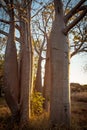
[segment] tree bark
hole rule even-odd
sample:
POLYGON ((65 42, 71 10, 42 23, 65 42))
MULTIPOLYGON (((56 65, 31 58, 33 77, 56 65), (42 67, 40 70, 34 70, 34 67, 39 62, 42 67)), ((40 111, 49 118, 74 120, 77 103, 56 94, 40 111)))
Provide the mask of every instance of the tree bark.
POLYGON ((51 79, 51 74, 50 61, 50 45, 48 37, 47 40, 47 49, 46 58, 45 71, 44 84, 43 93, 44 99, 45 97, 44 105, 44 109, 48 112, 50 112, 50 93, 51 87, 50 89, 51 85, 51 81, 50 77, 51 79))
POLYGON ((60 0, 54 0, 55 10, 55 19, 53 23, 52 30, 51 32, 49 41, 51 45, 51 53, 50 51, 51 57, 50 59, 51 65, 50 64, 51 70, 51 96, 50 113, 50 119, 53 125, 60 125, 65 124, 63 125, 69 126, 70 122, 70 97, 69 80, 69 51, 69 47, 67 43, 67 37, 64 35, 63 30, 65 26, 64 20, 63 18, 63 14, 62 1, 60 0))
POLYGON ((30 97, 31 81, 31 71, 32 73, 31 66, 31 59, 32 61, 31 57, 32 53, 31 55, 31 36, 30 32, 31 34, 30 29, 30 11, 31 3, 30 3, 27 8, 27 21, 23 21, 25 20, 21 19, 22 22, 21 23, 21 55, 20 66, 21 64, 20 69, 21 69, 20 72, 21 72, 20 77, 20 82, 21 86, 20 91, 20 127, 22 128, 27 125, 29 124, 30 110, 30 97))
POLYGON ((4 80, 5 84, 4 85, 5 97, 8 105, 12 113, 13 118, 15 118, 15 117, 17 114, 19 110, 18 106, 18 102, 19 88, 18 72, 17 56, 15 43, 14 40, 14 32, 15 34, 14 21, 13 23, 14 19, 14 9, 12 8, 13 2, 12 0, 11 4, 11 8, 9 13, 10 19, 13 22, 11 23, 10 24, 9 33, 6 47, 5 58, 4 74, 4 80))
POLYGON ((37 70, 36 78, 35 85, 35 89, 37 92, 41 92, 41 94, 43 90, 41 89, 43 89, 42 86, 42 77, 41 73, 42 75, 41 70, 42 69, 41 65, 43 57, 42 56, 43 47, 45 42, 45 35, 42 43, 42 44, 40 48, 40 50, 39 52, 35 46, 35 51, 37 52, 39 56, 37 70))
POLYGON ((35 91, 43 93, 42 92, 42 85, 41 72, 41 66, 42 58, 40 53, 39 55, 38 66, 37 71, 35 84, 35 91))

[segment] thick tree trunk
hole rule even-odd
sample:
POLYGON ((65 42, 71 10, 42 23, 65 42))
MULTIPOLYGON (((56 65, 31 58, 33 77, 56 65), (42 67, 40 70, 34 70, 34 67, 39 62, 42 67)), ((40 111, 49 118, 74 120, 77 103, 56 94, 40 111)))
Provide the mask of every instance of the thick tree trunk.
POLYGON ((27 39, 28 37, 26 32, 27 28, 27 23, 22 22, 21 25, 22 34, 21 35, 21 42, 22 40, 21 45, 21 68, 20 66, 21 71, 20 82, 21 86, 20 91, 20 117, 21 115, 20 120, 21 127, 25 125, 26 125, 27 122, 28 124, 29 118, 29 84, 30 86, 29 82, 30 84, 29 80, 29 76, 30 72, 29 73, 30 67, 30 63, 29 52, 28 39, 27 39))
POLYGON ((42 84, 41 71, 41 66, 42 58, 40 53, 39 55, 38 66, 37 71, 35 84, 35 91, 43 93, 42 92, 42 84))
POLYGON ((42 55, 41 57, 43 49, 43 48, 45 41, 45 35, 42 43, 42 44, 40 48, 39 56, 38 63, 37 71, 35 85, 35 89, 37 92, 41 92, 41 94, 43 90, 41 89, 43 89, 42 86, 42 74, 41 69, 42 69, 41 65, 42 61, 42 55))
POLYGON ((15 32, 14 27, 14 11, 12 7, 11 10, 9 12, 10 16, 10 20, 12 21, 10 24, 10 26, 8 38, 6 47, 5 58, 4 79, 5 83, 4 88, 6 100, 9 107, 12 113, 12 114, 14 117, 14 119, 18 112, 18 101, 19 87, 18 74, 18 70, 17 57, 16 48, 14 40, 14 30, 15 32))
POLYGON ((65 124, 63 125, 69 126, 70 120, 70 99, 69 82, 69 53, 68 55, 69 50, 68 50, 69 48, 67 43, 67 39, 63 32, 63 30, 65 26, 63 17, 63 13, 62 4, 61 0, 54 0, 55 10, 55 19, 53 23, 53 25, 50 37, 51 51, 51 59, 50 57, 51 63, 51 94, 50 117, 51 120, 53 125, 60 125, 65 124))
POLYGON ((20 92, 21 90, 20 99, 20 126, 22 129, 25 125, 29 124, 30 110, 30 97, 31 81, 31 77, 32 75, 31 76, 32 69, 31 71, 31 66, 32 62, 31 64, 32 57, 31 54, 32 56, 31 52, 32 54, 31 49, 31 39, 30 39, 31 37, 30 32, 31 34, 30 29, 30 10, 31 5, 30 3, 28 8, 27 6, 27 21, 25 21, 21 19, 22 20, 21 25, 21 74, 20 78, 21 84, 20 92))

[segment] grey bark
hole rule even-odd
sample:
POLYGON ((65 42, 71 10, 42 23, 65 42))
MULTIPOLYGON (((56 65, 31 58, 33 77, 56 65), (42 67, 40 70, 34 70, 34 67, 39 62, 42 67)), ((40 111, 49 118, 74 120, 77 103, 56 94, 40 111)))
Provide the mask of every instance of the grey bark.
POLYGON ((44 84, 43 93, 44 99, 45 97, 44 105, 44 109, 48 112, 50 112, 50 98, 51 94, 50 96, 51 85, 51 81, 50 77, 51 79, 51 74, 50 61, 50 45, 48 37, 47 40, 47 49, 46 58, 45 71, 44 84))
POLYGON ((31 52, 31 43, 30 26, 30 18, 31 4, 32 0, 27 6, 26 10, 25 19, 22 19, 21 15, 19 19, 20 21, 21 19, 20 25, 21 29, 20 36, 21 34, 20 38, 21 48, 19 68, 18 69, 17 57, 17 53, 14 40, 15 40, 14 32, 15 28, 14 23, 14 11, 13 4, 12 2, 12 7, 10 11, 9 9, 10 19, 10 26, 7 43, 5 59, 5 85, 4 89, 7 102, 9 107, 11 111, 13 116, 17 119, 20 118, 19 120, 20 124, 20 128, 22 128, 27 124, 29 123, 30 109, 30 98, 31 80, 31 71, 32 73, 31 66, 32 55, 31 52))
POLYGON ((59 126, 63 124, 67 126, 69 126, 70 122, 70 100, 69 77, 69 51, 69 47, 67 43, 67 37, 64 35, 63 30, 65 26, 64 20, 63 18, 63 14, 62 1, 60 0, 54 0, 55 10, 55 19, 53 23, 52 30, 51 32, 49 41, 51 45, 50 56, 51 56, 50 60, 51 74, 51 96, 50 113, 50 119, 53 125, 59 125, 59 126))
POLYGON ((38 66, 37 71, 35 84, 35 91, 43 93, 42 92, 42 84, 41 71, 41 66, 42 58, 40 53, 39 55, 38 66))
POLYGON ((29 123, 30 111, 30 99, 31 83, 31 71, 32 73, 31 66, 31 62, 32 64, 31 59, 32 61, 31 57, 32 59, 31 54, 32 56, 31 51, 31 36, 30 32, 31 34, 30 29, 30 19, 31 3, 30 3, 27 8, 27 21, 23 21, 25 20, 21 19, 22 20, 21 25, 21 52, 20 67, 21 71, 20 69, 21 74, 20 75, 20 83, 21 85, 20 92, 21 90, 20 94, 21 92, 20 97, 20 117, 21 115, 20 120, 20 124, 21 128, 25 126, 23 125, 27 125, 29 123))
MULTIPOLYGON (((12 23, 10 23, 9 33, 6 47, 5 58, 4 74, 4 82, 5 82, 4 86, 5 96, 7 103, 11 111, 14 118, 15 118, 15 117, 17 114, 19 110, 18 106, 18 102, 19 88, 18 72, 17 56, 15 43, 14 40, 14 32, 15 34, 14 30, 15 32, 14 27, 14 11, 12 7, 9 13, 10 17, 10 21, 11 19, 12 23)), ((11 4, 13 4, 12 2, 11 4)))

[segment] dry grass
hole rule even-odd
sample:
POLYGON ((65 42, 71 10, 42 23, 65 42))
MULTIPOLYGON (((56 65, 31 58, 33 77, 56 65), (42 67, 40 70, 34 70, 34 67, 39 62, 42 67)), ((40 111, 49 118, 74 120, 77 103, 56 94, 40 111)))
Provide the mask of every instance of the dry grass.
POLYGON ((72 86, 71 101, 72 101, 71 104, 71 112, 72 112, 71 116, 72 122, 72 126, 75 126, 73 127, 78 129, 76 130, 87 130, 87 85, 82 85, 84 86, 78 85, 74 86, 72 86))
POLYGON ((75 92, 77 93, 72 93, 72 98, 71 96, 72 100, 73 101, 82 102, 87 103, 87 92, 75 92))
MULTIPOLYGON (((86 86, 82 88, 82 86, 76 85, 78 86, 73 86, 72 88, 71 101, 72 99, 71 106, 71 129, 69 130, 87 130, 87 85, 84 85, 86 86)), ((37 116, 31 118, 30 121, 29 128, 27 129, 34 130, 65 130, 65 128, 64 127, 58 128, 50 128, 49 117, 47 113, 43 113, 42 115, 38 117, 39 116, 35 117, 37 116)), ((11 122, 10 113, 9 108, 8 108, 4 99, 0 99, 0 130, 11 130, 9 126, 11 122)), ((15 128, 13 130, 18 130, 18 128, 16 125, 15 128)), ((27 130, 26 128, 25 130, 27 130)))
POLYGON ((38 130, 42 128, 43 130, 48 129, 50 124, 49 123, 49 118, 47 113, 45 113, 39 116, 32 117, 30 120, 30 127, 29 125, 30 129, 37 129, 38 130))

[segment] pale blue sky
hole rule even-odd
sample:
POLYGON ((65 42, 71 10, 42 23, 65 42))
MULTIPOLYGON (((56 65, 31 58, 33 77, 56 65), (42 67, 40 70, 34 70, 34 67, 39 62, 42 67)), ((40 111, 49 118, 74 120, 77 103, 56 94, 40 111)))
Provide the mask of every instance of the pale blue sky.
POLYGON ((71 58, 70 63, 71 61, 70 66, 70 82, 73 82, 83 84, 87 84, 87 71, 83 69, 85 68, 84 67, 87 63, 87 54, 85 53, 81 54, 78 54, 75 56, 71 58))

